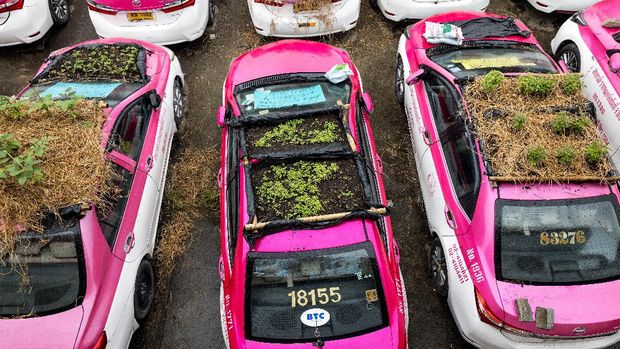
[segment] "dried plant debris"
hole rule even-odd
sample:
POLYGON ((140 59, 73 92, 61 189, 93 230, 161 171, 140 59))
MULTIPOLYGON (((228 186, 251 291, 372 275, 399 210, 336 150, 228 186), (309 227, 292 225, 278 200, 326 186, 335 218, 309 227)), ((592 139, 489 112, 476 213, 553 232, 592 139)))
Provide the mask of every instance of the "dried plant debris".
POLYGON ((357 168, 353 159, 341 159, 339 160, 302 160, 291 163, 257 166, 252 169, 252 180, 255 190, 255 204, 257 217, 262 222, 285 219, 293 219, 349 211, 353 208, 363 208, 361 183, 357 176, 357 168))
POLYGON ((479 77, 465 87, 464 99, 473 118, 474 131, 480 139, 493 176, 505 178, 559 181, 609 177, 611 167, 606 157, 607 149, 600 139, 591 114, 591 106, 588 101, 581 93, 581 85, 578 74, 556 75, 529 74, 514 78, 499 79, 494 71, 487 76, 479 77))
POLYGON ((103 111, 95 102, 75 98, 62 101, 53 101, 45 96, 27 100, 21 100, 8 97, 0 97, 0 160, 0 256, 12 252, 17 234, 25 230, 42 231, 43 227, 41 221, 49 214, 71 205, 104 205, 105 199, 103 193, 111 193, 114 170, 104 157, 104 151, 101 146, 102 134, 102 126, 106 117, 103 111))
POLYGON ((58 59, 42 77, 41 81, 74 80, 86 81, 107 80, 130 81, 142 81, 142 76, 138 65, 139 55, 141 48, 136 45, 108 44, 100 44, 96 45, 89 45, 77 47, 62 55, 58 59))

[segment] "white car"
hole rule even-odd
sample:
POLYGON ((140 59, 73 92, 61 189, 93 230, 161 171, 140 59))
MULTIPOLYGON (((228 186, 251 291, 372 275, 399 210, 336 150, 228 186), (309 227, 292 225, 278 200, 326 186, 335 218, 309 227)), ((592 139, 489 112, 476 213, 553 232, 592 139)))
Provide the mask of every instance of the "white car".
POLYGON ((214 20, 214 9, 210 0, 134 0, 130 1, 108 0, 86 0, 89 8, 89 15, 98 35, 103 38, 122 37, 146 41, 162 45, 167 45, 196 40, 202 36, 207 26, 211 25, 214 20))
POLYGON ((620 28, 613 23, 620 17, 620 0, 607 0, 598 3, 581 12, 574 15, 562 25, 551 43, 554 55, 573 72, 579 72, 583 74, 583 89, 586 96, 595 105, 599 129, 603 137, 608 143, 612 162, 616 169, 620 168, 620 73, 620 28), (606 26, 606 22, 611 24, 606 26))
POLYGON ((284 0, 248 0, 248 5, 253 24, 257 33, 266 36, 295 38, 316 36, 348 31, 356 26, 359 17, 360 7, 360 0, 314 0, 303 2, 296 2, 284 0))
POLYGON ((370 0, 370 5, 375 8, 378 8, 385 17, 396 22, 408 19, 423 19, 433 15, 455 11, 475 11, 484 12, 489 4, 489 0, 370 0))
POLYGON ((54 25, 63 26, 70 20, 70 13, 68 0, 0 0, 0 46, 8 46, 31 43, 41 39, 49 30, 54 25))
POLYGON ((563 12, 574 12, 582 10, 594 4, 601 0, 527 0, 533 7, 540 11, 547 13, 556 12, 554 11, 563 12))

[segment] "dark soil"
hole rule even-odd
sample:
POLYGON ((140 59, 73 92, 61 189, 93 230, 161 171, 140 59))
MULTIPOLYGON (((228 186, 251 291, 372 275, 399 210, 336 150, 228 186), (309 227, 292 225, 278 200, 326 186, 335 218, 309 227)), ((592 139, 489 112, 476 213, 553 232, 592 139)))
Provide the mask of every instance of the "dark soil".
MULTIPOLYGON (((322 209, 319 215, 347 212, 357 209, 365 208, 361 181, 359 179, 357 165, 353 159, 339 159, 337 160, 303 160, 310 162, 321 162, 327 164, 334 163, 338 165, 339 169, 337 172, 329 176, 327 180, 321 182, 318 186, 320 192, 318 196, 322 204, 322 209)), ((286 213, 290 211, 295 203, 295 198, 283 203, 280 209, 283 214, 278 214, 275 208, 263 202, 264 200, 257 194, 257 190, 263 183, 265 178, 273 179, 272 167, 278 165, 270 165, 262 166, 258 165, 252 169, 251 178, 254 189, 255 201, 255 212, 257 217, 260 222, 265 222, 283 219, 286 219, 286 213)), ((287 168, 291 168, 299 162, 286 164, 287 168)))
POLYGON ((343 147, 347 147, 346 140, 346 133, 338 112, 334 112, 302 118, 303 123, 297 127, 299 131, 306 134, 310 132, 324 130, 326 121, 335 123, 338 127, 336 132, 338 137, 333 143, 314 143, 298 144, 291 142, 274 142, 268 147, 262 147, 256 146, 256 142, 262 138, 266 133, 272 130, 276 127, 288 121, 288 120, 275 125, 264 125, 246 128, 246 136, 247 148, 249 155, 258 154, 286 152, 298 152, 334 143, 340 143, 343 147))
POLYGON ((140 49, 137 45, 92 45, 90 46, 78 47, 62 55, 58 60, 47 72, 42 78, 42 80, 56 81, 57 80, 82 80, 86 81, 109 80, 134 81, 143 80, 137 63, 140 49))

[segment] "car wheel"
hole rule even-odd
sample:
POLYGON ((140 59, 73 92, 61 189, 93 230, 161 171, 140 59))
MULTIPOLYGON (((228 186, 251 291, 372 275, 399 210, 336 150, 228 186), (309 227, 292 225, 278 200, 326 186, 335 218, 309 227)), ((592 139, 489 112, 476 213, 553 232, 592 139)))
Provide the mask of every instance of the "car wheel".
POLYGON ((173 93, 173 106, 174 120, 178 131, 182 131, 184 117, 186 110, 186 104, 187 98, 183 87, 180 79, 176 78, 174 82, 173 93))
POLYGON ((63 26, 67 24, 70 18, 69 0, 48 0, 49 4, 49 8, 50 12, 54 25, 59 26, 63 26))
POLYGON ((395 78, 394 82, 395 90, 395 95, 398 102, 402 105, 404 102, 405 85, 404 76, 404 71, 402 59, 399 54, 397 58, 397 63, 395 73, 395 78))
POLYGON ((214 24, 215 14, 215 10, 211 0, 209 1, 208 10, 208 17, 207 26, 211 26, 214 24))
POLYGON ((576 44, 572 43, 567 43, 560 48, 557 53, 557 61, 561 60, 565 62, 571 72, 580 72, 581 64, 580 53, 578 48, 576 44))
POLYGON ((429 264, 431 273, 435 286, 436 292, 443 297, 447 297, 448 293, 448 273, 446 260, 443 248, 439 239, 440 238, 434 238, 431 244, 431 247, 429 253, 429 264))
POLYGON ((140 263, 137 273, 135 282, 134 299, 134 315, 136 320, 139 321, 144 320, 149 313, 153 304, 155 285, 154 274, 151 262, 144 258, 140 263))

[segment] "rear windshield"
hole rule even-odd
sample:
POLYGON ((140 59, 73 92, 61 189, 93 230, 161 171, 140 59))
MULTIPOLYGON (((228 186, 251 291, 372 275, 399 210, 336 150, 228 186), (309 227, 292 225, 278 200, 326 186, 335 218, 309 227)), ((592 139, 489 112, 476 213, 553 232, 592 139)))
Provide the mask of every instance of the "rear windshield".
POLYGON ((485 74, 491 70, 498 70, 505 73, 557 73, 557 70, 547 56, 537 49, 521 48, 465 48, 463 49, 434 55, 430 57, 432 61, 438 64, 458 78, 472 77, 485 74))
POLYGON ((82 272, 84 270, 80 237, 79 220, 75 220, 61 225, 56 223, 43 234, 33 233, 24 233, 15 248, 15 253, 11 256, 5 256, 0 259, 0 317, 11 317, 34 316, 56 313, 79 305, 84 292, 82 272))
POLYGON ((350 87, 348 81, 342 82, 338 84, 334 84, 328 81, 316 81, 312 82, 302 82, 279 84, 252 89, 245 90, 237 94, 236 98, 243 114, 247 116, 267 114, 274 111, 297 111, 306 108, 318 109, 325 108, 330 108, 336 106, 339 100, 345 104, 349 103, 350 87))
POLYGON ((142 87, 143 83, 121 82, 99 82, 54 82, 35 85, 23 93, 23 97, 40 96, 48 96, 54 99, 62 99, 67 97, 73 95, 88 99, 99 99, 105 101, 111 109, 142 87))
POLYGON ((257 253, 250 255, 248 266, 248 289, 246 309, 246 327, 250 338, 272 342, 305 342, 347 337, 372 331, 386 324, 385 303, 372 247, 368 242, 342 248, 294 253, 257 253))
POLYGON ((498 274, 507 281, 546 284, 569 284, 590 283, 620 277, 620 228, 618 218, 618 204, 614 195, 575 200, 527 201, 498 200, 496 211, 498 215, 496 224, 500 261, 498 274))

